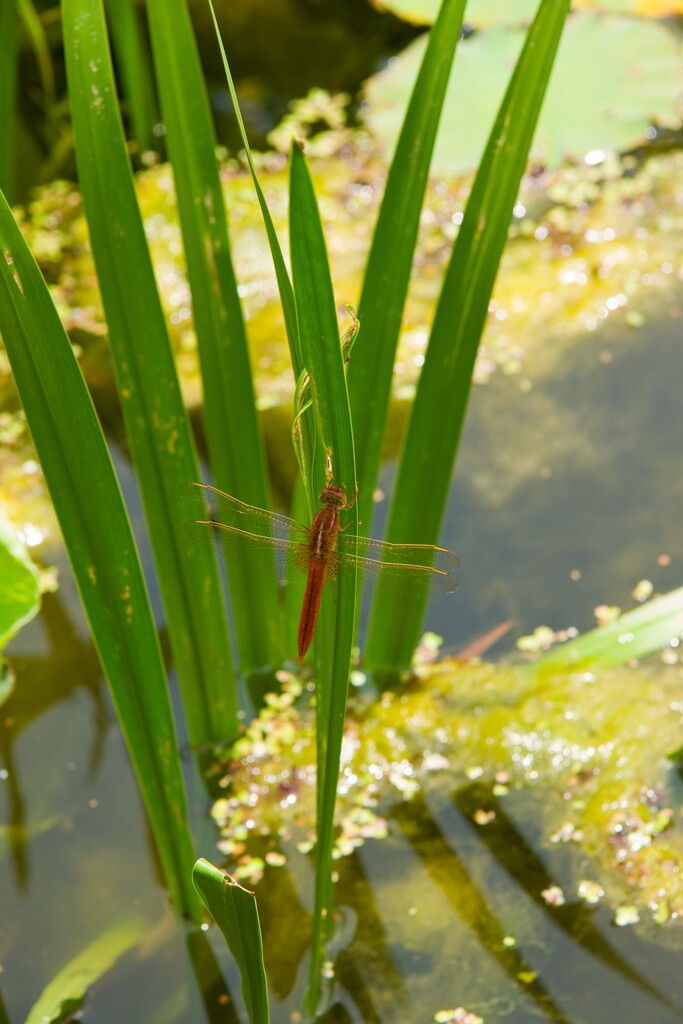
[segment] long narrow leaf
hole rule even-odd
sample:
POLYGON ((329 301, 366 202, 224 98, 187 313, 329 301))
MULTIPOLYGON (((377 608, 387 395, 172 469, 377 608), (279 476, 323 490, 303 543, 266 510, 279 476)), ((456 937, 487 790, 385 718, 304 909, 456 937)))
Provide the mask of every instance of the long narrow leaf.
MULTIPOLYGON (((155 67, 177 193, 179 211, 192 296, 204 388, 204 411, 211 462, 216 485, 249 504, 268 508, 268 490, 265 460, 256 409, 245 331, 230 251, 225 206, 216 162, 214 129, 194 36, 185 0, 154 0, 147 4, 155 67)), ((277 581, 229 559, 226 564, 230 585, 241 667, 246 671, 276 664, 280 661, 280 605, 277 581)))
POLYGON ((293 290, 282 251, 266 199, 258 179, 235 88, 212 0, 208 0, 210 10, 220 50, 227 83, 246 156, 267 234, 276 275, 295 376, 297 379, 302 369, 294 296, 293 290))
POLYGON ((0 330, 60 526, 103 670, 108 682, 141 790, 169 888, 176 906, 197 919, 198 902, 190 881, 193 852, 187 821, 183 780, 160 649, 133 535, 101 428, 68 339, 44 281, 3 197, 0 193, 0 330))
POLYGON ((236 736, 238 730, 236 693, 219 577, 211 551, 189 543, 181 528, 184 513, 179 494, 179 485, 199 475, 191 432, 182 399, 126 151, 109 54, 101 0, 63 0, 65 50, 80 183, 109 331, 119 395, 139 480, 168 623, 171 646, 182 692, 191 743, 198 746, 236 736))
MULTIPOLYGON (((226 54, 212 2, 208 0, 223 62, 227 82, 253 182, 266 230, 276 275, 285 323, 295 380, 299 380, 304 368, 299 339, 294 294, 284 257, 264 194, 258 179, 226 54)), ((283 610, 283 628, 286 642, 295 636, 297 623, 303 596, 303 584, 291 580, 286 589, 283 610)), ((303 521, 310 516, 311 511, 309 499, 301 488, 296 490, 292 511, 294 518, 303 521)), ((311 411, 303 414, 303 439, 307 462, 312 462, 312 453, 308 448, 309 439, 314 431, 311 411)))
POLYGON ((153 78, 149 65, 148 50, 142 31, 138 7, 133 0, 106 0, 106 8, 113 44, 117 57, 125 95, 129 108, 134 138, 139 150, 143 152, 158 148, 153 131, 154 126, 159 121, 153 78))
MULTIPOLYGON (((349 499, 357 477, 347 388, 327 252, 312 183, 302 151, 294 143, 291 156, 290 233, 292 268, 303 362, 310 376, 311 397, 316 429, 316 455, 310 475, 315 490, 331 484, 345 488, 349 499)), ((331 875, 334 813, 356 611, 356 591, 338 590, 331 580, 325 588, 316 639, 317 685, 318 805, 314 929, 307 1002, 310 1013, 316 1008, 320 997, 321 970, 332 919, 332 884, 331 875)), ((353 532, 357 530, 355 514, 346 527, 353 532)))
POLYGON ((30 42, 38 67, 44 103, 49 108, 57 102, 57 96, 54 67, 51 50, 41 16, 37 9, 34 0, 19 0, 19 13, 23 29, 30 42))
POLYGON ((355 436, 362 440, 357 453, 359 496, 358 519, 366 524, 372 521, 373 496, 378 477, 395 357, 430 163, 456 45, 461 32, 465 0, 444 0, 438 17, 431 31, 429 41, 404 121, 389 175, 366 269, 359 307, 361 330, 349 366, 349 388, 355 436))
POLYGON ((18 0, 1 0, 0 5, 0 187, 8 197, 13 198, 16 151, 16 112, 18 63, 17 58, 18 23, 18 0))
MULTIPOLYGON (((469 395, 473 367, 514 204, 568 9, 570 0, 543 0, 529 33, 489 139, 445 278, 405 442, 387 532, 389 541, 433 543, 437 541, 469 395)), ((427 596, 402 600, 399 607, 374 607, 366 653, 368 664, 381 670, 407 667, 418 639, 427 596)))
POLYGON ((268 1024, 269 1016, 267 985, 264 965, 260 924, 254 893, 243 888, 233 879, 202 858, 196 862, 193 872, 194 885, 202 900, 223 933, 229 948, 240 969, 242 994, 247 1008, 250 1024, 268 1024))
POLYGON ((662 648, 671 641, 678 642, 683 636, 683 587, 647 602, 622 614, 615 620, 556 647, 528 667, 535 676, 544 677, 557 671, 612 668, 635 659, 640 659, 662 648))

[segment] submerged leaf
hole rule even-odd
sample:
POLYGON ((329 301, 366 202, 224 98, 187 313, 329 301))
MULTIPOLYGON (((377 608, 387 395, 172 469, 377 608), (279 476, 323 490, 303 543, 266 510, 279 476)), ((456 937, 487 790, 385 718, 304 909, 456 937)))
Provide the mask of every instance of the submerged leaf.
POLYGON ((78 954, 52 979, 28 1014, 25 1024, 50 1024, 63 1020, 67 1014, 72 1014, 83 1004, 89 987, 110 969, 120 957, 137 943, 145 932, 143 921, 133 919, 114 925, 98 937, 78 954))

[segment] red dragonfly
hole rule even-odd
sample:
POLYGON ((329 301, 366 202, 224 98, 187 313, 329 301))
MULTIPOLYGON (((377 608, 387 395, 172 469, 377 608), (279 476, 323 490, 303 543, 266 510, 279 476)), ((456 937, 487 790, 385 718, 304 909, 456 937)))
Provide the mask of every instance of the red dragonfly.
POLYGON ((291 519, 244 503, 208 485, 192 482, 182 487, 183 496, 192 502, 199 517, 183 526, 187 533, 241 563, 284 581, 306 573, 307 582, 298 631, 298 657, 301 662, 311 644, 317 621, 323 587, 326 580, 333 579, 341 586, 357 587, 361 594, 385 597, 397 597, 434 592, 447 593, 457 590, 457 582, 453 573, 459 562, 454 553, 445 548, 422 544, 395 544, 343 534, 340 513, 353 505, 339 486, 327 486, 320 494, 321 507, 309 528, 291 519))

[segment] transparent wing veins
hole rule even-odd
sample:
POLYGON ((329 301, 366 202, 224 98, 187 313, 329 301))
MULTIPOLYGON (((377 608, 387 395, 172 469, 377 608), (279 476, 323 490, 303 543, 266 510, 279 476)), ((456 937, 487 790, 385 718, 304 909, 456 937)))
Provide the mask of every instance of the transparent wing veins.
MULTIPOLYGON (((306 572, 309 560, 308 544, 311 530, 288 517, 248 505, 208 485, 192 482, 181 487, 182 498, 196 518, 183 526, 187 534, 233 559, 258 571, 284 581, 306 572)), ((458 585, 454 573, 460 562, 453 552, 442 547, 425 544, 395 544, 362 537, 356 538, 343 532, 338 535, 336 548, 328 558, 328 575, 345 587, 355 585, 364 596, 389 597, 409 596, 428 592, 446 593, 455 591, 458 585)))

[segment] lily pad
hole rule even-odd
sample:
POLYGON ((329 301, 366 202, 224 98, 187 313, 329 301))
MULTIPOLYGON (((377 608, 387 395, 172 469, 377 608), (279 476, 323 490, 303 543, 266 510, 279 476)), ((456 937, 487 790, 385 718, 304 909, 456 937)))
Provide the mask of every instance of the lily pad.
POLYGON ((683 13, 683 0, 574 0, 574 7, 594 8, 599 10, 614 11, 633 14, 638 16, 655 18, 668 17, 683 13))
POLYGON ((38 574, 16 533, 4 518, 0 516, 0 579, 3 583, 0 587, 0 651, 19 629, 37 613, 40 605, 40 594, 38 574))
MULTIPOLYGON (((573 15, 567 24, 531 152, 531 160, 555 166, 568 157, 580 158, 591 150, 625 151, 643 142, 652 123, 672 127, 678 126, 676 84, 681 82, 682 63, 679 44, 667 26, 651 21, 584 12, 573 15)), ((433 173, 445 175, 461 172, 478 164, 490 128, 523 43, 525 31, 493 28, 460 42, 446 100, 432 166, 433 173)), ((387 68, 367 82, 365 120, 387 155, 391 153, 427 41, 421 37, 387 68)))
MULTIPOLYGON (((481 28, 492 25, 517 25, 523 22, 528 23, 533 17, 539 5, 539 0, 515 0, 515 4, 510 4, 508 0, 470 0, 466 8, 465 22, 469 27, 481 28)), ((388 10, 407 21, 421 25, 431 25, 435 20, 441 5, 441 0, 375 0, 376 5, 388 10)))
MULTIPOLYGON (((538 8, 540 0, 515 0, 514 5, 507 0, 471 0, 466 8, 465 21, 469 26, 480 29, 497 25, 513 26, 530 21, 538 8)), ((683 13, 683 0, 573 0, 573 9, 590 9, 600 12, 615 12, 653 18, 667 17, 683 13)), ((389 11, 409 22, 422 25, 430 25, 435 21, 442 0, 374 0, 376 6, 389 11)))

